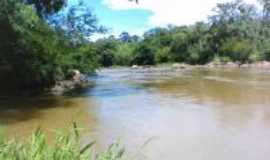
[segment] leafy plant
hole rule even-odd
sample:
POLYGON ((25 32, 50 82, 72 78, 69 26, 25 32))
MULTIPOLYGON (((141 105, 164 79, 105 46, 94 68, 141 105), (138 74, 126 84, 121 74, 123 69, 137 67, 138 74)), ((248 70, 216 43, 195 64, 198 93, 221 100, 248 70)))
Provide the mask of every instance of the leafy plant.
POLYGON ((9 141, 0 141, 0 159, 3 160, 92 160, 120 160, 123 158, 124 150, 119 144, 113 144, 105 151, 97 155, 96 156, 92 150, 95 143, 92 142, 82 147, 80 141, 80 132, 78 128, 76 122, 73 125, 73 130, 67 133, 58 132, 52 144, 48 143, 47 139, 45 135, 41 129, 37 129, 32 135, 29 140, 25 141, 26 142, 16 139, 9 141))

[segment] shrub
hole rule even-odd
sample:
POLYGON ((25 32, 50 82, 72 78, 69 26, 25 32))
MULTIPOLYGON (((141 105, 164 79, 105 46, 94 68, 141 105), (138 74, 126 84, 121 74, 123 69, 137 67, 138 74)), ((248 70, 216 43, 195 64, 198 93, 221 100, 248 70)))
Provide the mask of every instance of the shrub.
POLYGON ((143 65, 151 65, 155 64, 155 59, 154 50, 151 48, 152 47, 146 44, 140 44, 134 51, 134 56, 132 62, 132 64, 143 65))
POLYGON ((170 59, 169 54, 170 56, 169 51, 170 53, 170 47, 164 47, 159 49, 158 49, 155 55, 155 61, 158 63, 165 63, 169 61, 170 59))
POLYGON ((234 61, 239 61, 244 62, 249 61, 249 59, 250 55, 254 53, 254 48, 251 42, 247 40, 243 40, 235 39, 236 38, 228 40, 222 45, 221 52, 222 52, 224 56, 229 57, 234 61))
POLYGON ((114 59, 115 57, 114 62, 115 60, 114 64, 119 65, 130 65, 132 60, 133 53, 135 48, 135 45, 131 43, 122 42, 117 45, 116 50, 114 54, 114 59))

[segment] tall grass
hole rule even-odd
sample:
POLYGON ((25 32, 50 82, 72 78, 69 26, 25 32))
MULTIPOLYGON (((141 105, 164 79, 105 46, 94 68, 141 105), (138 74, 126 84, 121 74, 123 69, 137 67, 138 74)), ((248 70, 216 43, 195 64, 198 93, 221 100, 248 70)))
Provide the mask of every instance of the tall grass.
POLYGON ((0 160, 123 160, 124 149, 118 144, 114 144, 110 146, 107 150, 99 154, 95 154, 93 151, 94 141, 84 146, 80 145, 80 138, 79 131, 76 124, 74 122, 73 126, 73 130, 67 133, 59 132, 55 135, 53 142, 49 144, 45 135, 41 129, 37 129, 31 136, 27 141, 21 141, 17 139, 6 141, 0 138, 0 160))

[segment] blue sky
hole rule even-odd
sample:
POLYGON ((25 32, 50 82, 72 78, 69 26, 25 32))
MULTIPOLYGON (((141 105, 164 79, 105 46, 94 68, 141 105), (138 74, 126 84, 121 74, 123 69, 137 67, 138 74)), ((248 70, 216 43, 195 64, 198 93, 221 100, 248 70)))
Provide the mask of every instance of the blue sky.
MULTIPOLYGON (((232 1, 230 0, 139 0, 139 4, 134 3, 127 0, 84 0, 84 2, 88 4, 92 7, 94 12, 99 20, 99 24, 103 25, 111 29, 108 34, 112 34, 117 35, 123 31, 127 31, 132 34, 136 34, 140 35, 147 30, 153 27, 163 27, 169 24, 174 25, 186 25, 193 24, 198 21, 202 21, 207 19, 207 16, 211 14, 213 9, 217 3, 232 1)), ((244 0, 245 2, 255 4, 257 0, 244 0)), ((101 37, 98 34, 95 38, 101 37)))
POLYGON ((101 24, 109 28, 111 33, 116 34, 120 33, 124 31, 132 32, 134 34, 139 34, 150 27, 147 23, 148 19, 152 14, 152 12, 148 10, 137 9, 125 10, 115 10, 111 9, 108 5, 101 3, 104 1, 100 0, 91 0, 91 4, 90 4, 93 8, 94 12, 98 19, 100 24, 101 24))

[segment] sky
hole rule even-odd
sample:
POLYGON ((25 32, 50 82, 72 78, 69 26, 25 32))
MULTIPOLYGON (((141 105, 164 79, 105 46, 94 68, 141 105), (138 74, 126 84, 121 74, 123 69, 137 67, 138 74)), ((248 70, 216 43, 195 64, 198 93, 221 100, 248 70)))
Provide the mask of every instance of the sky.
MULTIPOLYGON (((128 0, 83 0, 93 8, 93 12, 97 17, 99 21, 99 24, 106 26, 109 30, 108 35, 110 34, 117 35, 124 31, 126 31, 132 34, 142 35, 146 31, 154 27, 164 27, 168 25, 187 25, 194 24, 195 22, 207 20, 207 16, 211 15, 212 10, 216 5, 218 3, 231 1, 229 0, 139 0, 139 3, 131 2, 128 0)), ((256 0, 243 0, 246 2, 252 4, 256 4, 256 0)), ((95 39, 104 36, 99 35, 95 35, 93 38, 95 39)))

